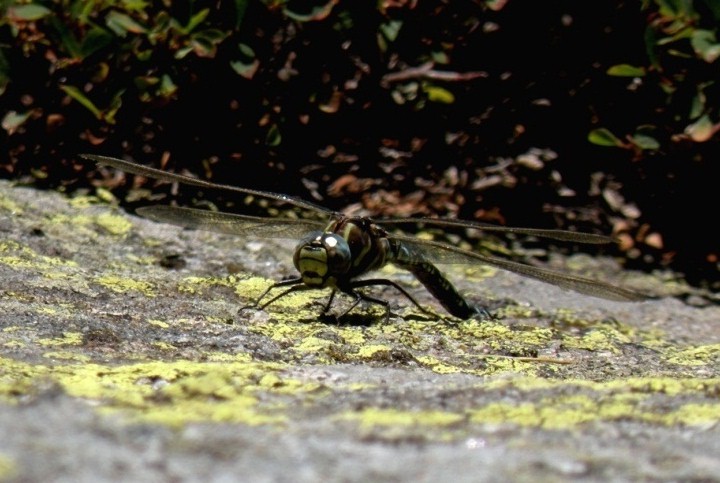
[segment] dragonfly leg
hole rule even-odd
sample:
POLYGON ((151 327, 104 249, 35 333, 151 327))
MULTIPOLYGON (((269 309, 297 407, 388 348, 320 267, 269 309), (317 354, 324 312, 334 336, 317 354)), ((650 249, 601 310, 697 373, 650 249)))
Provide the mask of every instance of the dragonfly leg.
POLYGON ((328 313, 333 302, 337 291, 333 289, 323 309, 322 314, 324 315, 328 313))
MULTIPOLYGON (((351 282, 350 287, 351 290, 356 288, 369 286, 380 285, 392 286, 405 296, 408 299, 421 311, 426 314, 433 315, 433 313, 421 305, 407 290, 397 283, 388 279, 364 279, 362 280, 355 280, 351 282)), ((386 306, 388 305, 387 301, 377 302, 381 299, 371 300, 375 298, 370 296, 361 295, 361 297, 369 297, 368 300, 376 303, 380 303, 386 306)))
POLYGON ((280 298, 294 291, 306 288, 305 286, 300 285, 303 280, 299 277, 274 283, 270 286, 251 304, 240 309, 241 310, 252 308, 263 309, 280 298), (290 288, 282 292, 260 306, 260 303, 274 288, 290 286, 290 288))

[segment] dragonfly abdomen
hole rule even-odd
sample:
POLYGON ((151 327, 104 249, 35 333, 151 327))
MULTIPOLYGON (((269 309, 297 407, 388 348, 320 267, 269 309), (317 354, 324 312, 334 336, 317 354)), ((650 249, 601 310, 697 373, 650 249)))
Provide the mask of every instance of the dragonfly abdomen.
POLYGON ((422 255, 413 253, 403 247, 397 251, 397 256, 393 261, 393 263, 411 272, 440 303, 449 313, 456 317, 463 319, 471 318, 472 316, 485 313, 485 311, 469 304, 446 277, 442 274, 438 268, 424 258, 422 255))

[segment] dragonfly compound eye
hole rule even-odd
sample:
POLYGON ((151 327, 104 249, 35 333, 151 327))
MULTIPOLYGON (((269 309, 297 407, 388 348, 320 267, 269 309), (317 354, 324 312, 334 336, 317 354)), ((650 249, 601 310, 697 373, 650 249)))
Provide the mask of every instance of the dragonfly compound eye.
POLYGON ((305 284, 311 286, 324 286, 330 277, 334 278, 347 272, 351 265, 351 255, 349 246, 345 239, 335 233, 320 233, 308 237, 297 246, 294 255, 294 263, 305 284))

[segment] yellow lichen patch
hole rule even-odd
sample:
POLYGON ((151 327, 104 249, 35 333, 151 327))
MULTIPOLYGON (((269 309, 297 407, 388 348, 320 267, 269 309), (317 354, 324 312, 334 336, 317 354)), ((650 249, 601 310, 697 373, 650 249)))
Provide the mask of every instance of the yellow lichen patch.
POLYGON ((707 393, 711 394, 720 389, 720 381, 715 379, 686 379, 666 377, 660 377, 648 378, 638 377, 609 381, 602 383, 588 383, 594 386, 613 391, 629 391, 641 393, 645 393, 664 394, 670 396, 676 396, 684 394, 703 394, 707 393))
POLYGON ((354 327, 350 327, 346 328, 342 327, 337 329, 337 332, 344 342, 348 344, 359 345, 364 345, 367 339, 364 332, 362 328, 354 327))
POLYGON ((205 360, 209 362, 252 362, 252 356, 247 353, 242 353, 230 354, 222 352, 211 352, 206 354, 205 355, 205 360))
POLYGON ((152 284, 145 281, 109 275, 94 278, 95 282, 119 293, 124 293, 130 291, 136 291, 141 293, 148 297, 154 297, 155 295, 152 284))
POLYGON ((68 200, 69 205, 74 208, 81 209, 85 209, 97 204, 98 199, 93 196, 77 196, 68 200))
POLYGON ((258 324, 248 327, 253 333, 264 335, 276 341, 290 344, 295 343, 309 337, 315 337, 318 332, 329 328, 323 324, 278 322, 267 323, 258 324))
POLYGON ((50 352, 43 353, 43 357, 53 360, 72 361, 80 363, 88 363, 91 359, 89 356, 73 352, 67 351, 54 351, 50 352))
POLYGON ((463 271, 463 278, 467 281, 474 281, 476 282, 485 280, 494 276, 498 273, 499 269, 488 265, 475 265, 467 267, 463 271))
POLYGON ((378 354, 389 354, 393 347, 386 345, 376 344, 360 345, 357 355, 358 358, 367 360, 376 359, 378 358, 378 354))
POLYGON ((458 336, 464 335, 479 340, 506 340, 512 337, 513 335, 511 328, 505 324, 491 321, 484 321, 471 320, 462 322, 458 326, 458 331, 462 331, 463 335, 458 333, 458 336))
POLYGON ((17 475, 17 468, 14 460, 7 456, 0 453, 0 481, 9 480, 17 475))
POLYGON ((517 305, 508 305, 498 309, 494 314, 500 319, 526 319, 531 317, 536 314, 537 310, 529 306, 517 305))
POLYGON ((38 254, 30 248, 13 241, 0 241, 0 263, 8 266, 12 268, 25 269, 31 269, 40 271, 58 267, 76 267, 77 265, 74 261, 64 260, 54 257, 50 257, 38 254))
POLYGON ((235 286, 235 277, 208 277, 190 276, 188 277, 184 277, 178 284, 178 291, 184 293, 195 295, 200 295, 204 293, 206 289, 213 287, 222 286, 231 288, 235 286))
POLYGON ((127 255, 127 260, 139 265, 147 266, 151 266, 155 264, 157 260, 156 257, 150 256, 139 256, 132 254, 127 255))
POLYGON ((447 374, 460 372, 461 370, 459 367, 449 364, 444 363, 432 356, 419 356, 415 359, 424 366, 434 372, 441 374, 447 374))
POLYGON ((329 347, 335 343, 330 340, 320 338, 310 336, 312 337, 307 337, 300 340, 299 343, 294 346, 294 349, 301 352, 318 353, 322 352, 329 347))
MULTIPOLYGON (((293 319, 297 320, 300 316, 310 315, 308 306, 315 300, 328 298, 330 291, 320 289, 318 290, 305 290, 288 294, 278 299, 272 304, 273 314, 282 317, 282 309, 302 309, 302 314, 293 313, 293 319)), ((255 300, 267 290, 271 286, 276 282, 260 277, 248 277, 250 278, 239 280, 235 280, 234 286, 236 294, 246 299, 255 300)), ((286 288, 278 288, 267 295, 266 301, 273 296, 281 293, 286 288)))
POLYGON ((48 339, 38 339, 38 344, 47 347, 78 346, 82 344, 83 334, 78 332, 66 332, 60 337, 48 339))
POLYGON ((321 384, 316 382, 308 382, 281 376, 280 374, 274 373, 268 373, 261 378, 258 382, 258 386, 270 389, 277 394, 284 394, 315 393, 322 391, 325 387, 321 384))
MULTIPOLYGON (((101 212, 95 212, 96 209, 92 211, 72 215, 62 214, 56 214, 49 219, 47 223, 64 228, 73 227, 74 230, 82 229, 84 236, 91 237, 95 236, 94 227, 99 227, 107 233, 114 236, 123 236, 130 232, 132 228, 132 223, 124 216, 105 210, 101 212)), ((73 200, 74 204, 81 209, 91 207, 91 202, 86 202, 84 198, 80 197, 73 200)))
POLYGON ((86 363, 48 366, 27 364, 0 358, 0 395, 6 400, 31 392, 33 385, 49 379, 61 385, 69 395, 89 400, 104 412, 120 412, 132 420, 157 422, 178 427, 189 422, 227 421, 248 424, 276 424, 284 422, 288 416, 283 411, 282 398, 298 393, 317 392, 321 385, 315 382, 308 383, 284 376, 279 372, 284 368, 280 364, 248 362, 242 354, 234 360, 220 363, 183 361, 143 363, 115 366, 86 363), (263 404, 256 396, 263 393, 263 404), (278 399, 268 402, 274 396, 278 399))
POLYGON ((712 404, 708 404, 688 403, 662 417, 663 421, 666 425, 683 424, 689 426, 704 426, 709 425, 716 426, 720 421, 720 404, 716 403, 712 404))
POLYGON ((18 396, 24 396, 33 392, 34 381, 43 377, 47 369, 43 366, 35 366, 21 362, 17 362, 11 359, 0 357, 0 401, 7 402, 14 402, 18 396))
POLYGON ((23 214, 23 209, 13 200, 5 196, 0 195, 0 212, 9 213, 15 215, 19 215, 23 214))
POLYGON ((72 313, 70 312, 75 309, 74 304, 65 303, 61 303, 53 306, 47 305, 43 305, 36 308, 36 313, 44 315, 56 315, 72 313))
POLYGON ((148 320, 148 324, 164 329, 166 329, 170 327, 170 326, 171 325, 164 321, 151 319, 152 320, 148 320))
POLYGON ((533 360, 533 358, 507 356, 488 354, 482 354, 474 356, 470 355, 467 359, 476 362, 471 366, 479 368, 462 371, 478 375, 487 375, 507 373, 520 373, 529 376, 534 376, 540 366, 548 367, 546 362, 533 360))
POLYGON ((92 228, 94 223, 94 217, 89 214, 76 214, 72 215, 62 214, 55 214, 46 222, 48 227, 56 227, 57 229, 64 230, 72 229, 75 234, 80 234, 85 237, 90 238, 95 238, 97 235, 92 228))
POLYGON ((18 302, 31 302, 35 300, 35 298, 28 294, 12 291, 7 291, 0 294, 0 298, 11 298, 18 302))
MULTIPOLYGON (((549 406, 531 403, 512 404, 504 403, 491 403, 479 409, 470 412, 470 421, 474 423, 489 424, 506 424, 535 427, 553 430, 566 430, 588 422, 606 419, 602 415, 599 407, 595 402, 588 398, 575 397, 556 406, 549 406)), ((613 410, 613 417, 617 419, 623 416, 633 416, 633 407, 613 410)))
POLYGON ((379 426, 394 427, 412 427, 416 426, 431 427, 443 427, 453 425, 460 423, 465 419, 464 415, 450 412, 440 411, 405 411, 390 409, 369 408, 358 412, 347 413, 339 415, 337 419, 342 420, 357 421, 363 429, 368 429, 379 426))
POLYGON ((21 341, 15 340, 10 340, 2 343, 3 348, 14 349, 20 349, 26 347, 27 345, 26 343, 21 341))
POLYGON ((653 378, 635 378, 601 382, 578 380, 557 381, 553 380, 525 378, 494 381, 483 385, 483 389, 489 391, 502 391, 508 387, 525 391, 528 396, 522 399, 533 399, 533 394, 542 394, 551 389, 562 390, 560 394, 545 396, 534 402, 512 403, 493 402, 469 411, 470 420, 475 423, 490 424, 510 424, 556 430, 566 430, 590 422, 624 420, 670 425, 676 424, 701 425, 720 422, 720 402, 698 403, 688 403, 674 410, 666 408, 667 403, 660 401, 654 406, 651 397, 675 396, 684 394, 688 396, 703 396, 716 393, 720 386, 720 380, 653 378))
POLYGON ((153 342, 152 345, 154 347, 161 350, 174 350, 177 348, 171 344, 166 342, 162 342, 158 341, 159 342, 153 342))
POLYGON ((39 307, 36 311, 36 313, 44 315, 56 315, 58 314, 58 310, 53 307, 45 306, 43 307, 39 307))
POLYGON ((118 200, 111 191, 101 187, 97 187, 96 190, 96 195, 97 199, 104 202, 109 204, 113 204, 118 203, 118 200))
POLYGON ((697 366, 709 364, 717 364, 720 360, 720 344, 710 344, 693 347, 679 351, 668 357, 668 361, 675 364, 691 366, 697 366))
POLYGON ((631 342, 632 340, 627 336, 619 331, 612 328, 604 327, 600 327, 589 331, 581 337, 572 335, 568 336, 563 336, 563 347, 570 348, 590 350, 598 352, 607 351, 617 354, 621 352, 620 346, 631 342))
POLYGON ((557 336, 552 329, 537 327, 531 327, 509 326, 501 322, 471 320, 462 322, 456 326, 450 326, 442 330, 451 338, 458 341, 471 342, 489 347, 494 352, 501 352, 509 348, 521 348, 524 352, 528 352, 535 348, 545 347, 551 340, 557 336))
POLYGON ((259 297, 272 282, 272 281, 265 278, 253 276, 245 279, 235 281, 234 287, 236 294, 244 297, 253 298, 259 297))

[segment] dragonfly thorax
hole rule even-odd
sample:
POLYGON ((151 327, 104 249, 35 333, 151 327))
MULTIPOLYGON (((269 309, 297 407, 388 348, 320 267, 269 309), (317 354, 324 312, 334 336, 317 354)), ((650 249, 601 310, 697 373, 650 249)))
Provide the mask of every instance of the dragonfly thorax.
POLYGON ((352 260, 350 247, 345 239, 336 233, 326 232, 314 232, 304 239, 296 248, 293 261, 296 268, 299 272, 304 284, 316 287, 334 286, 337 278, 344 278, 351 266, 352 260))

